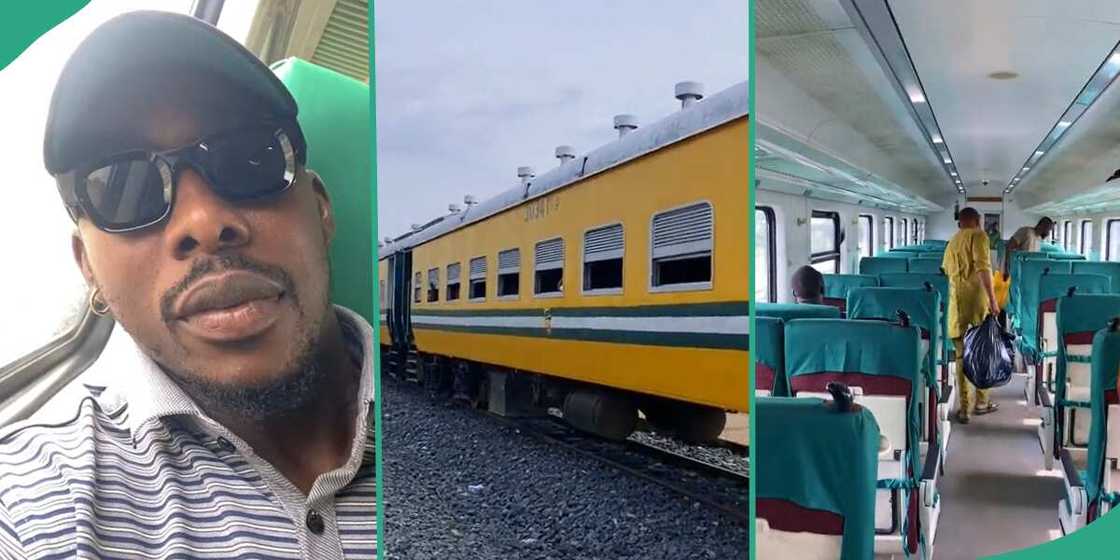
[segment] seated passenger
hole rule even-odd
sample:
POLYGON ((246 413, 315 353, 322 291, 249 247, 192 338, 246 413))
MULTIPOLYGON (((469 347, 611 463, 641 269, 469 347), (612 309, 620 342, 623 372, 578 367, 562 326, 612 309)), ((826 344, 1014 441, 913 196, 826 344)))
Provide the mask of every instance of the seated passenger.
POLYGON ((375 555, 372 329, 360 315, 330 303, 329 249, 336 223, 324 183, 305 166, 307 150, 293 97, 272 72, 246 49, 201 20, 164 12, 136 12, 114 18, 94 31, 76 50, 61 73, 53 95, 44 140, 44 161, 76 226, 69 248, 90 289, 91 312, 112 316, 128 336, 104 387, 74 387, 87 392, 58 418, 33 417, 0 430, 0 558, 114 557, 119 558, 338 558, 375 555))
POLYGON ((795 302, 801 304, 823 304, 824 282, 823 275, 817 270, 809 266, 802 266, 796 270, 792 276, 791 281, 795 302))

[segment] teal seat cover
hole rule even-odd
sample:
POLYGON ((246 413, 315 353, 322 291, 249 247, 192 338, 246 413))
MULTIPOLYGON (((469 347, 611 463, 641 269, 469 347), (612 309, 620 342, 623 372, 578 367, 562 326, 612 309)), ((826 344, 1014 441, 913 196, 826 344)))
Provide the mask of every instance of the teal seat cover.
POLYGON ((913 258, 909 259, 908 268, 908 272, 915 273, 940 274, 942 266, 942 260, 939 258, 927 258, 923 257, 913 258))
POLYGON ((755 317, 774 317, 786 321, 804 318, 840 318, 840 311, 836 307, 825 305, 800 304, 758 303, 755 307, 755 317))
POLYGON ((900 254, 898 257, 863 257, 860 261, 860 274, 869 275, 875 275, 884 273, 899 272, 907 272, 908 259, 906 255, 900 254))
POLYGON ((1089 458, 1084 481, 1089 504, 1098 503, 1104 498, 1103 488, 1104 478, 1107 474, 1105 459, 1107 440, 1107 410, 1106 393, 1115 391, 1117 386, 1117 371, 1120 366, 1120 332, 1113 332, 1108 329, 1102 329, 1094 335, 1091 374, 1091 408, 1092 424, 1090 429, 1088 454, 1089 458))
POLYGON ((934 351, 940 341, 942 323, 940 294, 935 290, 892 287, 854 289, 850 294, 847 306, 849 319, 861 319, 897 321, 897 311, 901 310, 908 314, 912 324, 926 330, 930 333, 929 351, 925 357, 925 377, 927 386, 938 388, 936 371, 937 357, 934 351))
POLYGON ((921 245, 943 249, 947 246, 948 242, 947 240, 931 239, 926 239, 921 245))
POLYGON ((773 396, 788 396, 789 392, 785 377, 784 362, 784 323, 781 318, 761 316, 756 316, 754 327, 756 345, 755 350, 755 361, 769 367, 774 372, 774 379, 771 391, 773 396))
MULTIPOLYGON (((1056 320, 1059 338, 1062 342, 1068 334, 1090 332, 1095 332, 1106 326, 1109 320, 1120 315, 1120 295, 1092 295, 1076 294, 1072 296, 1063 296, 1058 299, 1056 310, 1056 320)), ((1055 401, 1061 405, 1067 398, 1067 374, 1069 362, 1065 343, 1063 342, 1058 345, 1058 356, 1055 375, 1055 401)), ((1063 416, 1058 415, 1059 423, 1063 416)))
POLYGON ((842 413, 829 409, 821 399, 768 397, 760 397, 755 400, 753 415, 758 426, 755 448, 761 451, 755 459, 756 494, 759 498, 787 500, 805 508, 827 511, 840 515, 844 519, 841 558, 845 560, 872 560, 874 556, 875 501, 878 463, 879 428, 872 413, 866 409, 842 413))
POLYGON ((881 287, 901 287, 924 288, 927 282, 940 294, 942 327, 941 336, 946 342, 942 346, 943 353, 941 360, 948 360, 951 343, 948 338, 947 322, 948 316, 949 287, 948 278, 939 272, 935 274, 923 273, 903 273, 885 274, 879 275, 881 287))
POLYGON ((1008 307, 1012 316, 1015 320, 1013 325, 1017 327, 1019 326, 1018 320, 1019 308, 1022 296, 1020 286, 1023 281, 1022 276, 1022 263, 1029 260, 1050 260, 1046 253, 1034 252, 1017 252, 1012 255, 1011 264, 1007 267, 1011 277, 1011 284, 1009 290, 1009 296, 1008 307))
POLYGON ((1120 262, 1074 261, 1071 265, 1073 274, 1098 274, 1110 277, 1110 293, 1120 293, 1120 262))
POLYGON ((1059 261, 1048 259, 1024 259, 1018 264, 1019 274, 1012 277, 1012 291, 1018 285, 1018 299, 1014 314, 1015 319, 1014 324, 1015 330, 1021 335, 1018 340, 1020 348, 1026 357, 1030 357, 1033 363, 1037 363, 1041 357, 1038 336, 1038 307, 1043 300, 1040 296, 1041 280, 1044 275, 1055 274, 1069 275, 1070 261, 1059 261))
POLYGON ((850 290, 860 287, 871 287, 879 285, 879 280, 877 276, 871 275, 837 274, 823 274, 824 282, 824 296, 830 298, 847 299, 850 290))
POLYGON ((917 326, 902 327, 898 324, 879 321, 843 319, 800 319, 787 322, 785 330, 786 372, 792 393, 797 376, 825 373, 896 377, 909 382, 910 388, 907 411, 908 455, 904 460, 909 466, 910 482, 916 485, 920 476, 918 444, 920 440, 921 412, 918 393, 924 388, 920 347, 920 332, 917 326))

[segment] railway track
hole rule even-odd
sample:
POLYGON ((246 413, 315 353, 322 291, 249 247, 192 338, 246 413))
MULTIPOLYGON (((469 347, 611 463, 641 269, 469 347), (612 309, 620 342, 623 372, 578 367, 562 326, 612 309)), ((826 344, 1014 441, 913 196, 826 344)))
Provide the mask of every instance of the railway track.
POLYGON ((625 473, 666 489, 696 504, 712 508, 719 511, 735 522, 745 524, 749 523, 749 474, 705 462, 673 450, 628 439, 621 442, 608 441, 576 430, 551 417, 509 418, 487 414, 492 418, 513 428, 522 433, 607 465, 625 473))

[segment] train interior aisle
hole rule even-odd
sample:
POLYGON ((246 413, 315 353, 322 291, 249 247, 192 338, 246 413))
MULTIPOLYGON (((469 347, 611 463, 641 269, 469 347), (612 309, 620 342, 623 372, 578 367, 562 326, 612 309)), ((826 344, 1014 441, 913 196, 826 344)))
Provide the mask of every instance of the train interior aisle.
POLYGON ((756 0, 755 299, 756 426, 759 558, 904 558, 969 559, 1040 544, 1085 527, 1111 507, 1119 436, 1107 411, 1116 404, 1116 369, 1100 360, 1114 351, 1109 325, 1120 309, 1120 183, 1108 181, 1120 172, 1119 88, 1113 83, 1120 70, 1120 4, 1109 1, 1072 2, 843 0, 756 0), (941 265, 947 243, 958 231, 958 211, 975 208, 990 242, 993 265, 1008 271, 993 278, 1017 351, 1016 376, 991 392, 999 411, 957 421, 959 384, 947 324, 949 285, 941 265), (791 276, 806 264, 823 274, 823 300, 817 305, 794 302, 791 276), (1008 241, 1022 227, 1048 237, 1006 259, 1008 241), (1035 227, 1046 216, 1054 225, 1035 227))

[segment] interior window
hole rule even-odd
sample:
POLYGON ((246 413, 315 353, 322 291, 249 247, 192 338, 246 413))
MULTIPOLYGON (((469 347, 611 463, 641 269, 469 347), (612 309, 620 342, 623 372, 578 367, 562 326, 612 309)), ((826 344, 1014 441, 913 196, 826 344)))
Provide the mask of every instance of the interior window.
POLYGON ((1108 219, 1106 226, 1106 254, 1105 259, 1109 261, 1120 261, 1120 219, 1108 219))
POLYGON ((623 284, 623 252, 624 244, 623 229, 621 223, 592 229, 584 234, 584 270, 583 287, 584 291, 614 290, 621 289, 623 284))
POLYGON ((703 287, 710 286, 712 278, 713 218, 711 205, 705 202, 656 214, 652 221, 652 239, 651 286, 656 287, 673 285, 703 287))
POLYGON ((1093 220, 1082 220, 1080 228, 1080 240, 1079 253, 1088 258, 1089 258, 1093 248, 1093 220))
POLYGON ((894 217, 884 217, 884 249, 889 250, 895 248, 895 234, 894 217))
POLYGON ((810 264, 819 271, 825 274, 833 274, 839 271, 840 257, 840 222, 839 213, 813 210, 811 221, 811 255, 810 264))
POLYGON ((774 210, 770 207, 762 206, 755 209, 755 297, 757 302, 773 302, 777 301, 776 264, 776 222, 774 210))
POLYGON ((874 250, 874 218, 870 215, 859 215, 860 235, 859 248, 861 257, 869 257, 873 256, 874 250))

